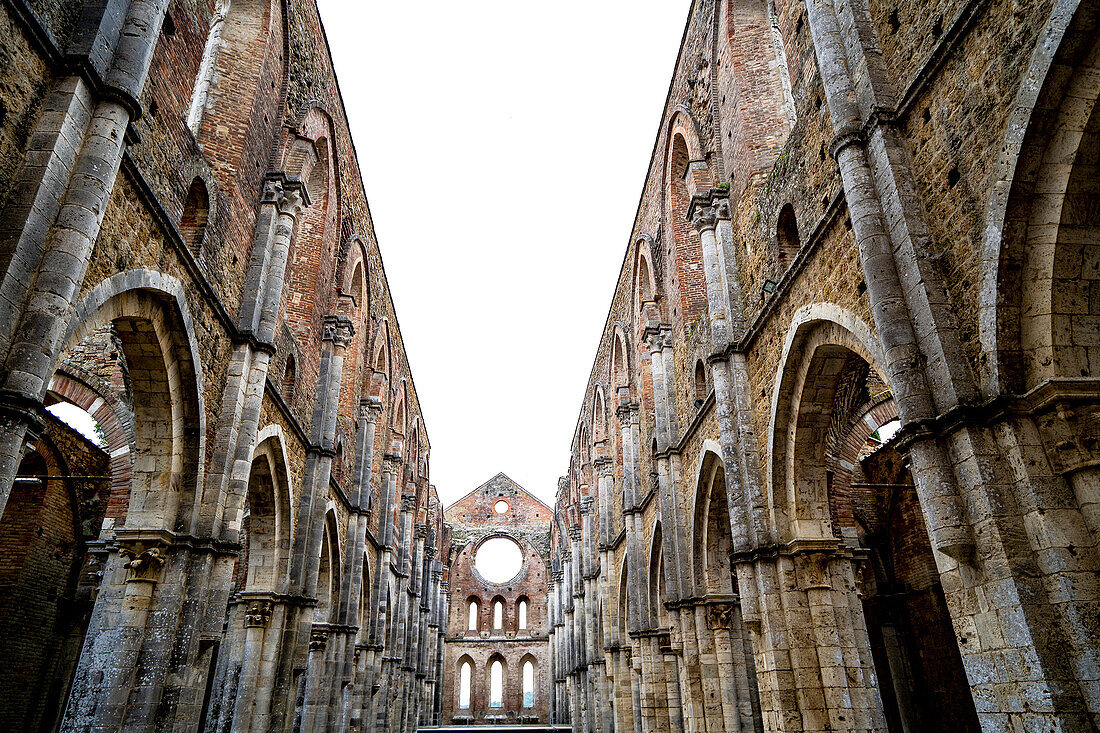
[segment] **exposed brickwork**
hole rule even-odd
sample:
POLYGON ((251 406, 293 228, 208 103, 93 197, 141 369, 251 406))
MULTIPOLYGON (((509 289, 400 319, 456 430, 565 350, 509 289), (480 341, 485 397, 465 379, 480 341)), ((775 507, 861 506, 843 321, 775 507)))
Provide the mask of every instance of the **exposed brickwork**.
MULTIPOLYGON (((32 625, 51 639, 28 636, 22 676, 2 679, 6 721, 28 719, 27 729, 104 730, 406 730, 441 720, 447 541, 441 508, 429 475, 430 443, 386 279, 317 6, 264 1, 150 0, 116 3, 11 0, 0 5, 0 374, 5 390, 0 466, 0 544, 37 557, 45 551, 20 539, 38 521, 45 544, 70 548, 29 565, 5 551, 2 570, 33 565, 42 576, 35 592, 65 597, 72 623, 39 612, 32 625), (107 454, 87 472, 103 476, 78 512, 66 511, 60 485, 51 481, 42 511, 28 511, 14 474, 25 446, 34 444, 41 408, 61 400, 86 409, 103 429, 107 454)), ((73 462, 80 449, 58 443, 59 460, 73 462)))
POLYGON ((1097 725, 1095 640, 1080 631, 1097 619, 1098 503, 1090 428, 1098 351, 1092 293, 1095 195, 1079 184, 1095 174, 1097 13, 1095 3, 727 1, 693 2, 649 172, 572 441, 571 464, 560 482, 551 542, 551 720, 581 730, 1022 730, 1034 725, 1087 729, 1097 725), (1058 415, 1022 394, 1082 404, 1058 415), (883 448, 875 430, 900 419, 902 432, 883 448), (655 282, 640 284, 638 262, 648 257, 655 282), (1063 377, 1090 384, 1077 403, 1063 377), (705 291, 690 276, 697 261, 705 291), (1012 405, 1013 419, 990 405, 1012 405))
POLYGON ((449 561, 450 607, 445 648, 444 722, 449 723, 548 723, 549 713, 549 688, 547 596, 550 523, 554 511, 503 474, 498 475, 447 508, 444 515, 451 531, 451 555, 449 561), (503 584, 488 583, 476 570, 475 561, 480 544, 494 537, 507 537, 517 542, 522 551, 523 564, 516 577, 503 584), (490 666, 499 660, 503 668, 503 697, 499 708, 490 706, 490 666), (463 664, 470 664, 471 679, 469 707, 459 706, 463 664), (523 698, 523 668, 529 662, 533 668, 532 707, 527 707, 523 698), (470 629, 471 602, 477 605, 476 629, 470 629), (526 628, 520 628, 520 603, 526 603, 526 628), (501 627, 495 625, 495 603, 502 604, 501 627))

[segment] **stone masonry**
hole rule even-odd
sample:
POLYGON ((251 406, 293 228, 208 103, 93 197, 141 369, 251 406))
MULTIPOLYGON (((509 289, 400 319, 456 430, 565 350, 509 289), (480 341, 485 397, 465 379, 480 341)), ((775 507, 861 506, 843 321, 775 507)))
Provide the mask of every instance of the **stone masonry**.
POLYGON ((630 237, 572 440, 571 462, 559 485, 551 541, 551 721, 581 731, 892 731, 1090 732, 1100 729, 1100 381, 1100 201, 1095 183, 1100 159, 1100 3, 1077 0, 694 0, 640 201, 630 237))
POLYGON ((451 531, 448 575, 450 598, 445 643, 444 723, 449 724, 547 724, 549 716, 548 582, 549 536, 553 510, 502 473, 447 508, 443 516, 451 531), (519 545, 523 562, 516 576, 503 583, 494 583, 480 575, 474 562, 479 549, 488 539, 506 537, 519 545), (494 708, 491 697, 491 667, 500 664, 502 680, 500 706, 494 708), (469 683, 465 705, 462 697, 463 665, 468 665, 469 683), (525 699, 523 676, 529 663, 531 678, 530 698, 525 699))
POLYGON ((0 516, 0 729, 16 731, 407 731, 441 721, 445 553, 442 509, 429 477, 430 442, 406 356, 316 4, 258 0, 4 0, 0 5, 0 516), (45 410, 56 402, 82 409, 99 425, 101 444, 84 441, 45 410))
POLYGON ((599 733, 669 731, 1086 733, 1100 729, 1100 24, 1100 0, 693 0, 629 240, 552 509, 500 474, 444 511, 430 477, 430 444, 315 1, 270 0, 0 0, 0 728, 17 731, 402 732, 445 724, 552 725, 599 733), (478 549, 500 537, 519 545, 520 574, 495 584, 474 567, 478 549), (46 408, 83 409, 99 427, 94 441, 81 437, 46 408))

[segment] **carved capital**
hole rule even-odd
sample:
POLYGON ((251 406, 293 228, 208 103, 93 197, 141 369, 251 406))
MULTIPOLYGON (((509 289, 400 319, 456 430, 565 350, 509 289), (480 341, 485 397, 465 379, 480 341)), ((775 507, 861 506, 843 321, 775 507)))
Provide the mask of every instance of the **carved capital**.
POLYGON ((580 525, 575 525, 569 528, 568 533, 571 540, 575 542, 580 542, 582 535, 582 529, 580 525))
POLYGON ((595 459, 594 464, 599 477, 611 477, 613 472, 613 462, 608 456, 601 456, 595 459))
POLYGON ((701 233, 708 230, 712 231, 716 228, 718 219, 717 211, 714 206, 706 205, 696 206, 691 217, 691 222, 695 229, 701 233))
POLYGON ((647 333, 645 338, 646 348, 650 354, 657 354, 664 348, 664 337, 659 329, 647 329, 647 333))
POLYGON ((414 537, 417 541, 426 539, 428 531, 426 523, 422 522, 419 522, 414 524, 414 537))
POLYGON ((280 173, 270 174, 265 180, 261 203, 274 205, 280 215, 286 215, 296 219, 310 202, 306 187, 300 182, 289 179, 280 173))
POLYGON ((638 405, 633 403, 626 404, 620 404, 616 409, 616 415, 622 423, 629 422, 638 410, 638 405))
POLYGON ((812 541, 801 542, 797 540, 791 542, 792 556, 795 568, 797 583, 800 591, 819 590, 831 590, 832 586, 829 571, 829 566, 836 552, 835 542, 830 547, 816 545, 820 544, 812 541))
POLYGON ((595 502, 594 497, 590 496, 581 497, 579 510, 582 515, 592 513, 595 502))
POLYGON ((377 423, 383 409, 382 403, 376 396, 360 400, 359 419, 371 423, 377 423))
POLYGON ((413 512, 416 508, 416 498, 415 494, 403 494, 401 498, 401 512, 413 512))
POLYGON ((158 541, 131 540, 120 543, 119 552, 124 561, 124 566, 128 572, 127 581, 150 582, 155 582, 159 580, 160 572, 167 561, 166 545, 158 541))
POLYGON ((350 344, 355 332, 351 321, 347 316, 333 315, 326 315, 323 320, 323 332, 322 337, 323 341, 330 341, 336 346, 342 348, 347 348, 350 344))
POLYGON ((727 629, 731 628, 735 607, 733 603, 716 603, 707 606, 706 611, 707 621, 709 626, 712 630, 727 629))
POLYGON ((269 622, 273 609, 273 605, 271 601, 267 600, 249 600, 246 606, 244 619, 245 618, 245 627, 266 628, 269 622))
POLYGON ((326 647, 329 633, 329 629, 325 627, 314 626, 311 630, 309 646, 310 651, 324 651, 326 647))

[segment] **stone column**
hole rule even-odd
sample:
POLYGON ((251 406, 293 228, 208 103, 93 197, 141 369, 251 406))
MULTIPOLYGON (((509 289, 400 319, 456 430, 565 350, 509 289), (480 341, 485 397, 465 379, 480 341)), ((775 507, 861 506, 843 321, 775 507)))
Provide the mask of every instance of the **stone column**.
POLYGON ((99 58, 112 57, 107 68, 98 69, 104 77, 99 100, 79 77, 69 77, 59 84, 60 96, 71 96, 62 113, 42 118, 61 121, 55 133, 53 150, 28 150, 29 159, 19 173, 29 192, 9 203, 15 210, 4 211, 5 225, 14 217, 22 230, 0 286, 0 310, 0 347, 6 349, 3 384, 0 388, 0 511, 2 515, 23 456, 26 437, 38 435, 42 428, 45 392, 65 344, 66 335, 120 167, 131 122, 141 115, 140 99, 169 0, 131 0, 122 19, 105 16, 94 35, 99 58), (64 161, 73 159, 70 169, 64 161))
MULTIPOLYGON (((320 558, 335 442, 336 423, 344 355, 354 333, 350 319, 343 316, 325 316, 322 338, 322 355, 312 422, 312 438, 318 446, 308 452, 299 508, 299 537, 292 560, 292 579, 297 579, 304 596, 315 598, 317 593, 320 558)), ((326 656, 330 631, 327 623, 318 626, 307 612, 302 614, 298 626, 298 640, 309 640, 302 720, 303 729, 310 730, 323 725, 327 717, 329 697, 324 693, 330 681, 326 656)))
MULTIPOLYGON (((273 680, 260 681, 264 672, 263 663, 267 626, 271 618, 273 607, 271 600, 265 599, 247 600, 244 615, 245 639, 231 730, 235 733, 243 733, 255 730, 264 730, 263 725, 254 725, 253 717, 257 707, 257 692, 262 684, 270 690, 273 680)), ((267 723, 266 716, 261 715, 256 723, 267 723)))
MULTIPOLYGON (((134 539, 120 543, 116 556, 109 563, 124 589, 114 604, 117 618, 111 629, 89 639, 81 658, 80 667, 94 666, 97 672, 95 684, 79 684, 81 679, 90 675, 89 671, 80 669, 70 697, 62 728, 68 730, 77 726, 107 730, 122 730, 133 696, 138 694, 132 677, 144 642, 157 586, 163 578, 168 557, 166 544, 156 539, 134 539)), ((153 720, 140 721, 142 730, 151 725, 153 720)))
POLYGON ((394 584, 392 569, 396 562, 397 541, 393 519, 397 490, 397 482, 402 462, 399 444, 395 443, 390 452, 383 457, 382 492, 378 515, 378 539, 382 546, 378 553, 377 567, 374 576, 374 596, 377 612, 372 615, 371 643, 374 648, 374 666, 369 681, 371 686, 367 717, 367 731, 386 731, 389 706, 386 699, 391 695, 391 665, 388 661, 393 649, 392 632, 382 625, 383 617, 392 630, 396 625, 396 607, 390 608, 386 605, 386 593, 394 584))

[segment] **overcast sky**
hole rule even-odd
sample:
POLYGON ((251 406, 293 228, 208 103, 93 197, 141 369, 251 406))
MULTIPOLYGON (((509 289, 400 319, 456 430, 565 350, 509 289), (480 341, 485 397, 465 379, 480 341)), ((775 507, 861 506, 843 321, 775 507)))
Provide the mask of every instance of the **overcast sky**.
POLYGON ((386 270, 431 443, 431 476, 445 506, 502 471, 550 504, 559 477, 567 471, 572 435, 637 206, 691 0, 561 0, 551 3, 493 0, 349 1, 319 0, 354 138, 386 270))

